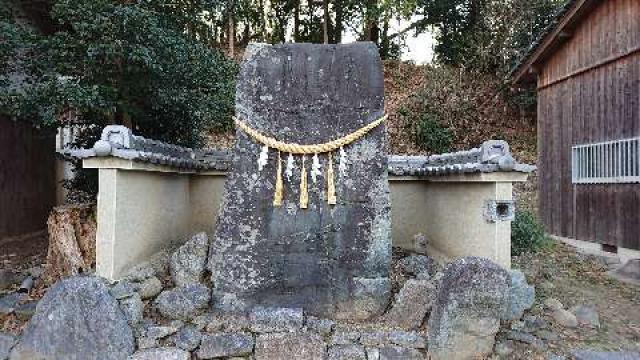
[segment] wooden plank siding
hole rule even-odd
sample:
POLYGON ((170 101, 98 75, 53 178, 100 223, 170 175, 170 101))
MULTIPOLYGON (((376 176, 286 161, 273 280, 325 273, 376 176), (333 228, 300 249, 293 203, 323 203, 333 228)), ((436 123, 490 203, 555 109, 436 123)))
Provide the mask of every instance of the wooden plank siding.
POLYGON ((0 242, 7 238, 25 235, 46 229, 46 223, 49 212, 55 203, 56 194, 55 159, 55 134, 34 129, 30 124, 22 122, 15 122, 0 116, 0 242))
POLYGON ((571 147, 575 145, 640 136, 640 0, 611 0, 603 1, 584 18, 568 40, 541 65, 538 80, 538 118, 540 201, 541 220, 549 232, 556 235, 640 250, 640 184, 571 184, 571 147))

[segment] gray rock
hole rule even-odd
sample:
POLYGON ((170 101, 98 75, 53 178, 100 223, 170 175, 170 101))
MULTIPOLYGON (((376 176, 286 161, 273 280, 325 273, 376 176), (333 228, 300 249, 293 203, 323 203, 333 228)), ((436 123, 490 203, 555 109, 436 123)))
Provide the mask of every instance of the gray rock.
POLYGON ((170 269, 173 280, 176 286, 186 286, 200 283, 204 274, 209 245, 208 237, 206 233, 202 232, 195 235, 184 244, 177 249, 171 257, 170 262, 170 269))
POLYGON ((370 331, 368 332, 364 332, 360 334, 360 341, 363 345, 367 346, 371 346, 384 345, 390 343, 389 334, 387 331, 370 331))
POLYGON ((14 286, 19 284, 22 280, 23 276, 16 272, 12 270, 8 269, 0 269, 0 290, 5 290, 9 289, 14 286))
POLYGON ((423 255, 410 255, 399 260, 398 265, 401 270, 408 275, 417 276, 424 273, 428 274, 429 276, 433 276, 436 272, 437 268, 437 264, 435 260, 427 256, 423 255))
POLYGON ((506 358, 514 352, 514 346, 513 341, 509 340, 505 340, 507 341, 501 341, 496 343, 494 347, 494 353, 499 356, 505 358, 506 358))
POLYGON ((124 278, 125 280, 141 282, 153 276, 162 277, 168 273, 170 253, 166 249, 155 254, 147 261, 141 263, 132 268, 125 274, 124 278))
POLYGON ((202 337, 200 346, 197 352, 198 359, 211 359, 221 357, 226 357, 250 355, 252 353, 254 345, 254 339, 250 334, 236 333, 229 333, 227 334, 205 335, 202 337))
POLYGON ((21 320, 26 321, 30 319, 35 313, 36 311, 38 302, 36 301, 30 301, 30 302, 19 304, 16 306, 14 312, 17 318, 21 320))
POLYGON ((578 322, 576 316, 570 312, 564 309, 557 309, 559 310, 554 310, 551 314, 556 323, 560 325, 565 327, 569 327, 573 328, 578 326, 578 322))
MULTIPOLYGON (((297 169, 286 183, 282 207, 273 207, 272 200, 276 171, 276 151, 269 151, 267 164, 259 173, 255 158, 263 147, 240 130, 233 150, 231 171, 227 175, 224 197, 209 255, 216 309, 247 311, 256 306, 302 307, 311 315, 336 319, 367 319, 380 314, 387 304, 390 292, 389 271, 391 256, 391 219, 385 141, 385 124, 370 131, 366 136, 344 148, 349 163, 344 177, 336 180, 337 205, 328 205, 325 194, 327 155, 319 155, 323 170, 314 183, 309 175, 309 205, 306 210, 299 207, 300 157, 296 156, 297 169)), ((251 127, 269 136, 289 142, 322 143, 356 130, 382 116, 384 112, 384 79, 378 52, 374 44, 361 42, 350 44, 326 45, 313 44, 249 45, 238 76, 236 98, 236 115, 251 127)))
POLYGON ((15 344, 17 340, 15 336, 8 334, 0 333, 0 360, 4 360, 8 359, 11 350, 15 344))
POLYGON ((151 338, 144 336, 137 338, 137 343, 138 347, 140 350, 145 349, 155 348, 159 346, 159 342, 158 339, 151 338))
POLYGON ((425 359, 424 355, 419 351, 415 349, 407 348, 396 346, 385 346, 378 348, 379 360, 421 360, 425 359))
POLYGON ((577 350, 572 353, 575 360, 635 360, 640 359, 640 352, 627 352, 625 351, 615 352, 595 351, 587 350, 577 350))
POLYGON ((140 295, 138 293, 134 293, 132 296, 124 298, 119 301, 120 307, 122 311, 125 315, 128 321, 131 326, 135 326, 142 320, 144 311, 144 304, 141 299, 140 295))
POLYGON ((554 298, 547 298, 544 302, 544 306, 549 309, 554 310, 559 310, 564 308, 564 305, 558 300, 554 298))
POLYGON ((160 280, 155 276, 153 276, 140 283, 138 290, 140 297, 144 300, 156 297, 163 289, 163 286, 160 280))
POLYGON ((389 341, 394 344, 405 347, 420 349, 425 349, 427 346, 426 339, 422 336, 416 332, 398 331, 390 331, 388 337, 389 341))
POLYGON ((330 343, 334 345, 346 345, 355 343, 360 341, 361 334, 356 331, 352 331, 338 330, 333 334, 331 338, 330 343))
POLYGON ((132 296, 136 293, 137 289, 137 285, 134 284, 127 280, 120 281, 110 289, 110 293, 115 299, 119 300, 127 298, 132 296))
POLYGON ((430 310, 436 294, 436 288, 430 280, 414 280, 412 279, 405 282, 402 288, 397 295, 391 309, 385 314, 384 319, 387 324, 394 327, 399 327, 407 329, 416 329, 421 326, 426 315, 430 310))
POLYGON ((550 330, 543 329, 535 332, 535 334, 537 337, 546 341, 555 341, 559 340, 559 336, 554 332, 550 330))
POLYGON ((329 348, 328 355, 328 360, 367 360, 367 358, 364 347, 360 345, 337 345, 329 348))
POLYGON ((256 339, 254 360, 287 360, 294 359, 317 360, 325 360, 327 355, 326 350, 326 345, 320 335, 313 333, 296 333, 273 333, 258 335, 256 339))
POLYGON ((128 358, 130 360, 190 360, 191 357, 189 352, 181 349, 169 347, 159 348, 147 349, 138 351, 128 358))
POLYGON ((210 291, 206 286, 197 284, 184 287, 180 287, 169 290, 165 290, 158 296, 154 302, 158 310, 164 317, 172 319, 180 319, 185 320, 197 315, 197 311, 207 307, 211 296, 210 291))
POLYGON ((446 359, 450 360, 482 358, 492 352, 496 334, 500 325, 500 317, 504 312, 508 291, 510 277, 506 270, 487 259, 472 257, 467 257, 458 259, 446 266, 439 290, 428 323, 428 347, 430 356, 434 360, 446 359))
POLYGON ((549 325, 546 321, 539 317, 538 316, 528 315, 529 316, 525 316, 523 320, 524 320, 522 330, 526 332, 533 332, 538 331, 538 330, 543 328, 547 328, 549 325))
POLYGON ((35 314, 24 331, 21 339, 12 352, 11 360, 37 359, 42 360, 121 360, 132 354, 135 348, 133 333, 127 322, 126 318, 102 281, 96 278, 79 276, 63 280, 51 287, 40 301, 35 314))
POLYGON ((335 325, 334 321, 327 319, 319 319, 315 317, 308 317, 306 322, 307 328, 311 330, 319 333, 323 335, 327 335, 332 332, 335 325))
POLYGON ((145 332, 145 336, 150 339, 162 339, 174 334, 180 330, 180 328, 175 326, 158 326, 154 325, 147 328, 145 332))
POLYGON ((616 271, 609 272, 610 275, 619 280, 627 282, 636 285, 640 285, 640 259, 632 259, 627 261, 624 265, 615 270, 616 271))
POLYGON ((563 355, 555 354, 549 354, 546 359, 547 360, 567 360, 567 357, 563 355))
POLYGON ((595 328, 600 328, 599 315, 595 307, 583 305, 579 305, 571 308, 569 311, 575 315, 579 325, 584 325, 589 326, 595 328))
POLYGON ((18 305, 18 302, 26 298, 26 294, 22 293, 15 292, 4 296, 0 297, 0 315, 7 315, 13 313, 18 305))
POLYGON ((543 350, 547 348, 543 341, 539 339, 533 335, 524 332, 511 330, 506 333, 506 339, 517 341, 528 344, 538 350, 543 350))
POLYGON ((256 307, 251 312, 249 316, 249 320, 251 324, 251 330, 254 332, 274 332, 295 331, 302 328, 304 320, 302 308, 272 308, 256 307))
POLYGON ((202 338, 202 334, 194 327, 190 326, 186 326, 179 331, 176 335, 172 336, 173 343, 178 347, 185 350, 190 351, 194 351, 200 344, 202 338))
POLYGON ((535 288, 532 286, 527 284, 524 274, 518 270, 511 270, 510 273, 511 277, 508 295, 508 300, 505 312, 502 316, 502 320, 515 320, 521 318, 526 310, 530 309, 532 307, 535 300, 535 288))

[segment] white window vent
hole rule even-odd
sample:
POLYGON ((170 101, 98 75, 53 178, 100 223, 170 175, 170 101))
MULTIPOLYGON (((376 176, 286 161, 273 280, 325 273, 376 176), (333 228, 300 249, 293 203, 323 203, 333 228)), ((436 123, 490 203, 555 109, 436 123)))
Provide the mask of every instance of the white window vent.
POLYGON ((628 139, 611 141, 598 143, 578 145, 572 147, 572 182, 578 184, 619 183, 640 183, 640 137, 628 139))

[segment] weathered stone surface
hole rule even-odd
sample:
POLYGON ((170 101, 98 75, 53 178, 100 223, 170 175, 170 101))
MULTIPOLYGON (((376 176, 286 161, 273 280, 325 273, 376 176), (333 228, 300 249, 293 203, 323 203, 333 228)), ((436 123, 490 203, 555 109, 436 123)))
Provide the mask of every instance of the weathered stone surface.
POLYGON ((312 333, 272 333, 257 336, 255 347, 255 360, 287 360, 294 359, 317 360, 325 360, 327 355, 326 349, 326 345, 320 335, 312 333))
POLYGON ((319 333, 323 335, 327 335, 331 333, 335 325, 334 321, 327 319, 319 319, 315 317, 308 317, 306 322, 307 328, 311 330, 319 333))
POLYGON ((624 265, 614 271, 608 273, 615 278, 619 280, 631 283, 636 285, 640 285, 640 259, 632 259, 627 261, 624 265))
POLYGON ((557 324, 567 327, 577 327, 578 323, 577 319, 575 315, 569 311, 564 309, 560 309, 552 311, 551 315, 557 324))
POLYGON ((167 272, 168 274, 170 253, 166 249, 153 255, 149 260, 137 265, 128 271, 124 276, 125 280, 136 281, 143 281, 153 276, 163 277, 167 272))
POLYGON ((202 334, 195 327, 191 326, 187 326, 183 328, 171 338, 177 347, 188 351, 192 351, 196 349, 199 345, 202 338, 202 334))
POLYGON ((36 313, 25 330, 19 343, 13 350, 11 360, 37 359, 42 360, 111 360, 122 360, 132 353, 135 347, 132 331, 116 300, 110 295, 106 286, 98 279, 91 277, 73 277, 59 282, 49 289, 38 305, 36 313))
POLYGON ((28 320, 35 314, 37 307, 38 302, 36 301, 30 301, 30 302, 19 304, 15 307, 14 313, 16 317, 24 321, 28 320))
POLYGON ((163 286, 160 280, 155 276, 153 276, 140 283, 138 290, 140 297, 144 300, 156 297, 163 289, 163 286))
POLYGON ((346 345, 355 343, 359 341, 361 336, 360 332, 355 331, 337 330, 331 337, 330 343, 334 345, 346 345))
POLYGON ((417 329, 423 322, 427 313, 431 310, 431 307, 436 295, 436 287, 430 280, 415 280, 411 279, 406 281, 402 288, 397 295, 391 309, 384 316, 385 321, 388 325, 408 329, 417 329))
POLYGON ((337 345, 329 348, 328 355, 328 360, 367 360, 367 359, 364 347, 360 345, 337 345))
MULTIPOLYGON (((272 206, 277 153, 270 150, 267 166, 259 173, 256 161, 262 146, 249 139, 244 132, 238 130, 232 160, 232 170, 227 176, 226 190, 209 259, 213 277, 215 306, 222 309, 248 309, 256 305, 269 306, 301 307, 313 315, 332 318, 372 317, 387 299, 376 300, 371 297, 385 296, 386 292, 366 292, 354 279, 388 279, 391 249, 390 234, 390 211, 384 124, 373 130, 363 138, 344 148, 349 162, 344 176, 336 179, 337 205, 328 205, 325 198, 327 156, 319 156, 323 172, 315 184, 309 176, 309 209, 298 208, 301 158, 296 158, 296 168, 290 180, 285 179, 283 206, 272 206)), ((236 114, 254 129, 283 141, 307 144, 327 142, 350 133, 383 115, 383 79, 378 51, 373 43, 357 43, 345 45, 285 44, 279 45, 250 44, 247 50, 237 83, 236 114)), ((308 156, 306 164, 308 172, 311 160, 308 156)))
POLYGON ((564 305, 558 300, 554 298, 547 298, 544 302, 544 306, 552 310, 559 310, 564 308, 564 305))
POLYGON ((595 351, 589 350, 577 350, 572 353, 575 360, 635 360, 640 359, 640 352, 625 352, 627 351, 615 352, 595 351))
POLYGON ((597 311, 594 307, 590 306, 583 305, 579 305, 571 308, 569 311, 575 315, 577 320, 578 324, 598 328, 600 327, 599 315, 597 311))
POLYGON ((254 346, 254 339, 250 334, 236 333, 230 333, 228 334, 204 335, 197 353, 198 359, 210 359, 224 357, 250 355, 254 346))
POLYGON ((144 310, 144 304, 141 299, 140 295, 137 293, 135 293, 131 296, 123 299, 119 301, 120 307, 122 311, 125 315, 130 325, 133 326, 137 325, 142 319, 144 310))
POLYGON ((137 285, 127 280, 121 280, 110 289, 110 293, 115 299, 119 300, 133 296, 137 290, 137 285))
POLYGON ((509 276, 506 270, 487 259, 472 257, 459 258, 445 268, 444 273, 428 324, 428 350, 433 360, 445 359, 449 360, 481 358, 491 353, 500 323, 500 316, 504 311, 507 296, 509 276))
POLYGON ((16 272, 10 269, 0 269, 0 290, 5 290, 9 289, 13 286, 18 285, 22 280, 23 276, 16 272))
POLYGON ((196 284, 164 291, 155 299, 155 304, 159 312, 164 316, 171 319, 178 319, 185 320, 197 315, 198 310, 206 308, 209 302, 211 294, 209 289, 205 285, 196 284))
POLYGON ((389 339, 389 333, 386 331, 370 331, 361 333, 360 337, 360 341, 363 345, 368 346, 372 346, 388 344, 390 340, 389 339))
POLYGON ((385 346, 378 349, 378 360, 421 360, 425 359, 424 355, 419 351, 415 349, 407 348, 396 346, 385 346))
POLYGON ((18 302, 25 298, 26 294, 15 292, 0 297, 0 315, 5 315, 13 313, 18 305, 18 302))
POLYGON ((433 258, 423 255, 410 255, 399 260, 398 264, 401 270, 408 275, 417 276, 420 274, 425 273, 431 276, 435 274, 437 268, 437 264, 433 258))
POLYGON ((145 336, 151 339, 161 339, 176 333, 180 328, 173 326, 158 326, 154 325, 147 328, 145 332, 145 336))
POLYGON ((539 350, 545 350, 546 346, 543 341, 539 339, 535 336, 525 332, 512 330, 506 333, 506 339, 517 341, 528 344, 535 348, 539 350))
POLYGON ((494 351, 496 355, 506 358, 514 352, 514 346, 513 341, 509 340, 498 342, 497 342, 494 347, 494 351))
POLYGON ((183 286, 199 284, 203 277, 208 254, 209 242, 207 234, 203 232, 195 235, 173 253, 170 260, 170 269, 173 280, 176 286, 183 286))
POLYGON ((398 331, 391 331, 388 336, 389 341, 394 344, 405 347, 420 349, 423 349, 427 347, 426 339, 422 336, 416 332, 398 331))
POLYGON ((190 360, 191 357, 189 352, 181 349, 169 347, 164 347, 162 348, 157 348, 149 349, 138 351, 128 358, 130 360, 190 360))
POLYGON ((534 286, 528 285, 524 274, 518 270, 509 271, 511 276, 506 309, 502 317, 503 320, 515 320, 521 318, 526 310, 530 309, 532 307, 535 300, 535 290, 534 286))
POLYGON ((249 316, 249 320, 251 324, 251 330, 254 332, 274 332, 295 331, 302 328, 304 320, 302 308, 272 308, 256 307, 251 312, 249 316))
POLYGON ((8 359, 11 349, 12 349, 16 342, 16 337, 12 335, 0 333, 0 360, 4 360, 8 359))

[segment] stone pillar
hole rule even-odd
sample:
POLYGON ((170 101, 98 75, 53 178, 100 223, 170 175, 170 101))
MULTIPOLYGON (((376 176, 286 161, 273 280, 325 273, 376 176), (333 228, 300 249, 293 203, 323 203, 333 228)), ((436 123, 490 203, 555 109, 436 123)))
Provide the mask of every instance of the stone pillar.
MULTIPOLYGON (((384 124, 360 140, 345 148, 349 161, 345 177, 336 177, 337 205, 329 206, 325 200, 327 157, 321 154, 322 174, 314 184, 309 176, 309 208, 303 210, 298 207, 301 162, 298 156, 292 178, 284 180, 284 201, 281 207, 273 207, 272 202, 276 177, 277 151, 270 149, 267 165, 259 172, 257 161, 262 146, 239 130, 218 223, 210 254, 215 307, 225 310, 245 310, 257 305, 302 307, 312 314, 336 318, 365 319, 384 311, 390 292, 389 269, 391 249, 391 225, 384 124)), ((384 112, 383 74, 377 49, 373 43, 357 43, 346 45, 285 44, 272 46, 261 44, 249 45, 237 84, 236 103, 237 116, 258 131, 282 141, 304 144, 323 143, 343 136, 382 116, 384 112)), ((311 158, 307 157, 306 167, 310 170, 311 158)), ((284 162, 289 154, 281 154, 284 162)))

